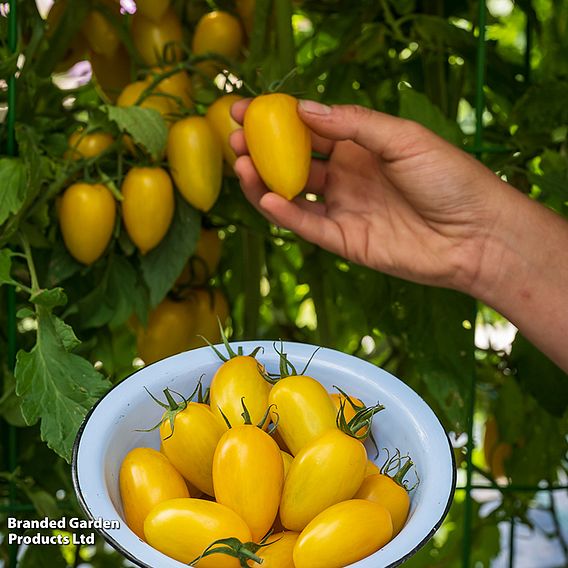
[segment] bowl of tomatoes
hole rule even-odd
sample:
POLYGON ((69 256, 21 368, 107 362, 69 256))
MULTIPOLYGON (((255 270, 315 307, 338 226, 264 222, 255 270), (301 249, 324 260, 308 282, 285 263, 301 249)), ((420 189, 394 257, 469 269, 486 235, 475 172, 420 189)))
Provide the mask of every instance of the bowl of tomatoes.
POLYGON ((234 343, 195 349, 146 366, 112 388, 88 414, 75 440, 72 468, 75 491, 87 518, 100 521, 96 526, 107 541, 138 567, 180 568, 189 564, 202 568, 252 566, 311 568, 382 568, 399 566, 417 552, 433 535, 446 516, 455 492, 456 474, 453 451, 443 426, 424 400, 401 380, 367 361, 333 350, 300 343, 259 341, 234 343))

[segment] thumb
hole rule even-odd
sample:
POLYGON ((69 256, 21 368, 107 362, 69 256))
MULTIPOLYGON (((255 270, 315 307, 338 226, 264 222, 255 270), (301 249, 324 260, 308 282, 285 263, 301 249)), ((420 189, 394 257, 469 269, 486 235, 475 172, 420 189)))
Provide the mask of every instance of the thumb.
POLYGON ((301 100, 298 105, 298 113, 303 122, 317 134, 325 138, 338 141, 345 140, 351 140, 388 160, 400 158, 400 143, 401 137, 414 136, 417 129, 425 130, 416 123, 356 105, 339 105, 329 106, 310 100, 301 100))

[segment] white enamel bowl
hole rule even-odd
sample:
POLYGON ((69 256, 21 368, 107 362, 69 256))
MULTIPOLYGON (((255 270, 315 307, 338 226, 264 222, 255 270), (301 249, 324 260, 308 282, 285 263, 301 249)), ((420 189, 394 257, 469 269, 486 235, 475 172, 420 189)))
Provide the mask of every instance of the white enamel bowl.
MULTIPOLYGON (((106 540, 132 562, 143 568, 182 568, 186 566, 162 554, 139 539, 125 524, 119 494, 119 470, 122 460, 129 451, 138 446, 159 448, 159 432, 145 433, 136 430, 149 428, 159 421, 162 409, 151 400, 143 387, 159 397, 166 386, 187 395, 192 392, 198 378, 204 374, 203 384, 207 386, 221 362, 209 347, 205 347, 171 357, 141 369, 110 390, 88 414, 77 436, 73 454, 73 474, 74 486, 80 503, 89 518, 120 522, 120 529, 100 529, 106 540)), ((386 408, 375 417, 373 428, 379 447, 409 453, 414 461, 421 482, 411 495, 411 508, 408 522, 398 536, 376 553, 352 565, 353 568, 383 568, 399 566, 429 540, 442 522, 450 506, 455 488, 455 465, 452 451, 446 433, 436 416, 420 396, 398 379, 381 369, 360 359, 324 347, 319 350, 311 362, 308 373, 331 390, 334 384, 370 405, 380 401, 386 408)), ((257 357, 271 372, 278 372, 278 356, 271 341, 234 343, 233 348, 242 345, 246 354, 260 344, 265 351, 257 357)), ((298 370, 302 369, 315 350, 315 346, 285 342, 285 351, 298 370)), ((383 461, 385 453, 381 451, 379 462, 383 461)))

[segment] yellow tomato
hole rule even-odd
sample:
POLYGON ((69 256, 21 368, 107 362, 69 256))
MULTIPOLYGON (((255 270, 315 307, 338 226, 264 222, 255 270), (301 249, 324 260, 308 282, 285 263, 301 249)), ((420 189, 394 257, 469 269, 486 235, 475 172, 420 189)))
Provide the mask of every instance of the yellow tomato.
MULTIPOLYGON (((213 11, 203 16, 197 24, 193 38, 192 47, 194 55, 217 54, 229 60, 235 59, 238 55, 241 49, 243 41, 242 29, 239 20, 227 12, 221 11, 213 11)), ((213 75, 224 67, 222 63, 211 61, 200 64, 201 69, 206 73, 213 75)))
MULTIPOLYGON (((98 54, 108 57, 112 57, 116 52, 120 44, 120 39, 116 29, 112 23, 99 10, 92 10, 87 17, 82 28, 82 32, 87 40, 91 50, 98 54)), ((118 17, 120 14, 120 6, 113 4, 115 13, 118 17)))
POLYGON ((244 25, 244 27, 249 37, 251 36, 252 31, 254 27, 254 17, 256 5, 256 0, 236 0, 236 9, 244 25))
POLYGON ((233 167, 237 158, 229 143, 229 138, 232 133, 242 127, 232 118, 230 112, 233 104, 242 99, 240 95, 233 95, 225 95, 216 100, 207 110, 206 117, 221 141, 224 159, 233 167))
POLYGON ((84 134, 82 130, 78 130, 70 135, 68 143, 69 149, 65 154, 65 158, 74 160, 97 157, 109 147, 113 144, 114 140, 110 134, 103 132, 96 132, 89 134, 84 134))
POLYGON ((208 405, 193 402, 189 402, 186 408, 175 415, 173 435, 169 420, 163 421, 160 427, 160 435, 162 442, 162 450, 180 474, 198 489, 209 495, 214 495, 213 476, 213 458, 217 446, 226 429, 218 419, 211 411, 208 405))
POLYGON ((365 478, 359 489, 355 495, 356 499, 363 499, 375 502, 381 505, 387 509, 391 515, 393 527, 393 536, 397 535, 403 527, 407 520, 410 506, 410 501, 408 493, 405 488, 400 485, 393 479, 387 475, 379 474, 375 474, 365 478))
POLYGON ((354 499, 336 504, 319 514, 300 534, 293 551, 294 568, 342 568, 375 553, 392 539, 392 523, 389 512, 380 505, 369 501, 354 499))
POLYGON ((292 455, 287 452, 283 450, 281 450, 282 458, 283 458, 284 470, 284 477, 286 478, 289 471, 294 458, 293 457, 292 455))
POLYGON ((174 192, 171 180, 166 171, 160 168, 143 168, 135 167, 130 170, 126 176, 122 185, 122 214, 127 231, 132 241, 140 250, 144 254, 158 245, 166 234, 173 218, 174 210, 174 192))
POLYGON ((150 314, 146 328, 138 327, 137 339, 138 353, 147 365, 169 356, 188 350, 194 339, 195 313, 193 305, 186 301, 177 302, 166 297, 150 314))
POLYGON ((280 380, 270 389, 269 404, 277 406, 271 408, 271 417, 274 422, 278 420, 278 430, 292 455, 297 455, 300 450, 309 443, 320 436, 329 429, 336 429, 336 411, 330 396, 323 386, 313 378, 305 376, 291 376, 280 380))
MULTIPOLYGON (((191 97, 192 91, 192 83, 186 71, 182 70, 161 80, 157 85, 156 89, 160 92, 170 96, 170 103, 180 109, 193 107, 193 102, 191 97)), ((169 67, 161 68, 157 67, 153 69, 153 73, 160 75, 168 72, 169 67)))
POLYGON ((168 97, 155 94, 151 94, 144 99, 141 103, 137 103, 142 95, 151 84, 147 79, 143 81, 138 81, 130 84, 125 87, 118 98, 117 105, 124 107, 137 105, 143 108, 149 108, 157 111, 167 120, 170 114, 174 112, 174 108, 168 97))
MULTIPOLYGON (((251 542, 251 533, 245 522, 234 512, 221 504, 199 499, 175 499, 157 505, 149 514, 144 524, 144 531, 148 543, 159 551, 184 564, 188 564, 203 553, 206 548, 216 540, 233 537, 237 538, 243 542, 251 542)), ((224 554, 214 554, 201 560, 195 565, 199 568, 239 568, 240 560, 224 554)))
POLYGON ((278 511, 284 478, 284 468, 282 456, 276 442, 265 432, 255 425, 239 424, 224 433, 217 446, 213 462, 213 480, 216 501, 227 506, 238 514, 247 524, 251 531, 253 540, 257 542, 268 532, 274 521, 278 511))
MULTIPOLYGON (((347 423, 354 417, 357 411, 353 407, 349 402, 345 396, 340 393, 331 393, 330 395, 335 407, 337 412, 339 412, 343 401, 344 405, 344 413, 345 419, 347 423)), ((355 397, 350 397, 351 399, 356 406, 365 407, 364 403, 359 399, 355 397)), ((369 428, 363 427, 357 431, 357 436, 363 436, 368 429, 369 428)))
POLYGON ((103 254, 111 239, 115 224, 116 210, 116 202, 107 187, 101 184, 94 184, 78 183, 69 187, 62 196, 59 209, 59 218, 63 239, 68 250, 73 257, 83 264, 90 265, 103 254))
POLYGON ((256 568, 260 567, 265 568, 295 568, 293 561, 293 550, 299 536, 299 534, 294 532, 282 532, 271 535, 266 542, 268 546, 262 548, 255 554, 264 561, 262 564, 253 561, 249 561, 249 566, 256 568))
POLYGON ((111 102, 115 103, 123 89, 130 83, 131 60, 127 50, 122 43, 112 57, 103 56, 91 51, 89 57, 91 63, 94 81, 100 93, 111 102))
POLYGON ((225 295, 219 289, 215 289, 211 292, 204 289, 193 289, 187 301, 192 304, 194 310, 195 326, 193 337, 188 348, 190 349, 202 347, 207 343, 201 338, 204 337, 213 344, 221 342, 221 333, 219 327, 218 320, 224 326, 229 315, 229 307, 225 295))
POLYGON ((170 0, 137 0, 136 3, 137 12, 152 20, 157 22, 164 16, 168 9, 170 4, 170 0))
POLYGON ((162 61, 170 63, 180 60, 182 56, 181 44, 183 40, 183 32, 181 22, 174 11, 170 7, 158 21, 147 18, 142 12, 137 12, 132 19, 132 38, 135 46, 144 62, 149 65, 157 65, 162 61))
POLYGON ((260 363, 252 356, 237 356, 223 363, 213 377, 210 388, 210 403, 212 412, 222 419, 221 410, 225 415, 233 427, 243 423, 242 415, 243 410, 240 399, 244 398, 244 402, 250 414, 253 424, 258 424, 266 413, 270 389, 270 385, 263 377, 259 369, 260 363))
POLYGON ((311 144, 310 131, 297 114, 297 99, 285 94, 270 94, 256 97, 247 109, 244 119, 244 132, 251 158, 258 172, 270 190, 290 200, 299 194, 304 188, 308 179, 311 162, 311 144))
MULTIPOLYGON (((200 234, 195 250, 190 261, 184 269, 176 282, 176 286, 181 287, 192 285, 197 286, 204 285, 216 273, 221 256, 222 242, 216 229, 206 229, 202 228, 200 234)), ((221 339, 220 337, 214 341, 207 336, 206 337, 213 343, 221 339)))
POLYGON ((367 459, 365 448, 360 441, 334 428, 328 431, 302 448, 293 461, 285 481, 280 509, 280 517, 284 526, 290 530, 301 531, 320 513, 334 504, 352 498, 360 487, 364 477, 367 459))
POLYGON ((136 448, 127 454, 121 466, 119 476, 120 493, 126 522, 130 529, 143 540, 144 536, 143 528, 145 519, 151 510, 158 504, 169 499, 186 498, 190 496, 185 481, 165 456, 150 448, 136 448))
POLYGON ((167 157, 171 172, 177 187, 187 202, 201 211, 207 212, 212 208, 220 193, 222 180, 222 153, 221 146, 214 132, 205 118, 197 116, 193 116, 180 120, 173 125, 169 132, 167 148, 167 157))
POLYGON ((366 468, 365 477, 367 477, 371 475, 380 474, 380 469, 375 463, 368 459, 366 468))

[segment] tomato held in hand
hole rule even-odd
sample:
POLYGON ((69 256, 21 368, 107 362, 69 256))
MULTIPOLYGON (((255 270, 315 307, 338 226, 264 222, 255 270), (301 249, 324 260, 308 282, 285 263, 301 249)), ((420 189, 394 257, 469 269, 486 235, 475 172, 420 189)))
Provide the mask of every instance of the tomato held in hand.
POLYGON ((127 231, 132 241, 140 250, 143 255, 158 245, 166 234, 170 226, 174 212, 174 192, 171 180, 167 172, 161 168, 143 168, 135 167, 130 170, 123 181, 122 188, 123 199, 122 206, 122 214, 127 231))
POLYGON ((151 66, 157 65, 161 62, 172 63, 181 59, 182 55, 181 44, 183 40, 183 32, 181 23, 175 12, 170 7, 158 21, 147 18, 143 13, 137 12, 132 19, 132 38, 135 46, 144 62, 151 66))
POLYGON ((82 130, 78 130, 70 135, 68 143, 69 149, 65 154, 65 158, 73 160, 85 159, 97 157, 109 147, 111 146, 114 141, 113 137, 109 134, 104 132, 96 132, 89 134, 85 134, 82 130))
POLYGON ((328 431, 308 444, 295 456, 285 481, 280 509, 280 518, 285 528, 292 530, 301 531, 319 514, 330 506, 353 497, 363 482, 367 461, 366 450, 360 441, 337 429, 328 431))
POLYGON ((167 157, 171 172, 177 187, 187 202, 201 211, 207 212, 212 208, 220 193, 222 180, 222 154, 221 145, 213 130, 205 118, 197 116, 193 116, 180 120, 173 125, 169 133, 167 147, 167 157))
POLYGON ((87 265, 94 263, 103 253, 110 241, 114 229, 116 213, 116 202, 108 188, 101 184, 94 184, 78 183, 69 187, 62 196, 59 209, 59 216, 60 226, 64 242, 71 255, 80 262, 87 265))
POLYGON ((280 380, 272 387, 269 397, 269 404, 274 405, 271 409, 271 417, 274 422, 278 421, 278 431, 289 449, 292 455, 296 455, 306 445, 330 429, 336 429, 336 411, 333 403, 326 389, 316 380, 307 376, 290 376, 280 380))
POLYGON ((247 524, 251 531, 253 541, 258 542, 268 532, 274 521, 278 511, 284 478, 284 468, 280 449, 274 440, 265 432, 255 425, 245 424, 235 425, 222 436, 216 449, 213 462, 213 479, 216 501, 227 506, 238 514, 247 524))
POLYGON ((310 131, 297 115, 297 99, 285 94, 270 94, 256 97, 247 108, 244 119, 244 132, 251 158, 259 174, 270 190, 290 200, 299 194, 304 188, 308 179, 311 162, 311 144, 310 131))
MULTIPOLYGON (((207 547, 217 540, 232 537, 237 538, 243 542, 249 542, 251 538, 250 530, 242 519, 234 512, 223 505, 213 502, 197 499, 175 499, 157 505, 149 514, 144 524, 144 530, 147 542, 161 552, 182 563, 188 564, 201 555, 207 547)), ((199 568, 240 568, 240 560, 224 554, 214 554, 201 560, 195 565, 199 568)))
POLYGON ((240 129, 240 125, 233 119, 230 113, 232 105, 242 99, 242 96, 229 94, 221 97, 214 102, 207 110, 206 117, 221 141, 224 159, 233 167, 236 160, 236 156, 229 143, 229 138, 233 131, 240 129))
POLYGON ((374 553, 390 541, 392 537, 392 523, 389 512, 381 505, 368 501, 356 499, 341 502, 328 508, 311 521, 299 536, 293 551, 294 568, 343 568, 374 553))
POLYGON ((156 505, 169 499, 186 498, 190 496, 185 481, 166 457, 156 450, 149 448, 136 448, 127 454, 121 466, 119 476, 120 493, 127 525, 138 536, 144 540, 143 526, 145 518, 156 505))

